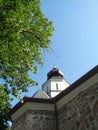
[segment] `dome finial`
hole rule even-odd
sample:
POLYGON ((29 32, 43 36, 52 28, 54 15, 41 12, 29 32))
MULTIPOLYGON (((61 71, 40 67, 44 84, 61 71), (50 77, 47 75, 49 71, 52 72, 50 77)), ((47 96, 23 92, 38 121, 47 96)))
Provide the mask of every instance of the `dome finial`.
POLYGON ((57 68, 57 66, 55 64, 53 68, 57 68))

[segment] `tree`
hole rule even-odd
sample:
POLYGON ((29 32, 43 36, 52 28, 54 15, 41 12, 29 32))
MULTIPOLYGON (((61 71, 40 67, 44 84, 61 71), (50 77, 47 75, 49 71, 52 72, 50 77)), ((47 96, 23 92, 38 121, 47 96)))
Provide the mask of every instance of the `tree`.
MULTIPOLYGON (((28 71, 32 71, 32 73, 36 73, 37 72, 38 64, 40 64, 43 65, 42 57, 41 57, 42 49, 48 49, 50 45, 50 38, 52 36, 53 27, 52 22, 45 18, 40 8, 40 0, 0 0, 0 79, 2 79, 4 83, 5 83, 0 85, 2 95, 0 95, 0 100, 2 100, 4 96, 4 99, 6 102, 9 102, 10 101, 10 97, 9 94, 11 94, 19 98, 19 95, 21 92, 25 92, 28 91, 28 87, 34 86, 34 85, 37 85, 37 83, 32 79, 29 77, 28 71), (6 84, 6 91, 4 89, 5 89, 5 86, 3 85, 6 84), (3 91, 5 91, 5 93, 2 93, 3 91)), ((0 109, 2 109, 1 111, 5 110, 7 104, 6 103, 0 103, 0 109)), ((2 112, 0 113, 1 114, 2 112)))
POLYGON ((9 111, 11 107, 10 103, 11 99, 9 95, 7 94, 9 94, 8 87, 7 89, 6 85, 0 85, 0 130, 8 130, 9 126, 8 121, 9 120, 7 114, 9 111))

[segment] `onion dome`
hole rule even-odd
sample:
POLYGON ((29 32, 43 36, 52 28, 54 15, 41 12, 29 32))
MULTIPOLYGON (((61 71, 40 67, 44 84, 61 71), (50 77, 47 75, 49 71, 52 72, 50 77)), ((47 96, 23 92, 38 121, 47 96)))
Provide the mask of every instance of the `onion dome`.
POLYGON ((61 72, 55 65, 54 67, 47 75, 47 80, 48 80, 53 77, 54 77, 57 78, 55 77, 60 78, 64 78, 64 76, 63 72, 61 72))

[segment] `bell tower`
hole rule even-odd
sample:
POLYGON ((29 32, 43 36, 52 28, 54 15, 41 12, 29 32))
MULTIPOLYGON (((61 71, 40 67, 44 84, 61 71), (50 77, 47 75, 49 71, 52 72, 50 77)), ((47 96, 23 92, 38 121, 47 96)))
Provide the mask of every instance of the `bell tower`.
POLYGON ((42 90, 43 90, 51 97, 55 97, 57 95, 63 90, 69 86, 68 82, 64 80, 64 74, 55 66, 51 71, 47 73, 47 80, 42 86, 42 90))

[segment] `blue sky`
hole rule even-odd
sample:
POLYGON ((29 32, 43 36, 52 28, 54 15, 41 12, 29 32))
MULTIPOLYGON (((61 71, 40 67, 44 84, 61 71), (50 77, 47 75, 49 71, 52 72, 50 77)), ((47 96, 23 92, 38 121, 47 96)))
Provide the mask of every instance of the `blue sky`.
MULTIPOLYGON (((43 53, 44 67, 39 66, 39 69, 37 75, 32 75, 33 79, 39 82, 39 85, 36 87, 30 88, 28 94, 25 95, 30 96, 32 96, 41 86, 46 80, 47 78, 47 74, 53 67, 55 64, 64 74, 65 79, 70 83, 74 82, 88 71, 98 64, 98 0, 41 0, 41 8, 44 14, 48 19, 52 21, 55 29, 51 38, 51 48, 49 52, 45 51, 43 53)), ((17 100, 13 102, 13 105, 16 104, 17 100)))

